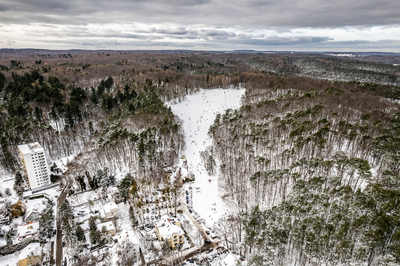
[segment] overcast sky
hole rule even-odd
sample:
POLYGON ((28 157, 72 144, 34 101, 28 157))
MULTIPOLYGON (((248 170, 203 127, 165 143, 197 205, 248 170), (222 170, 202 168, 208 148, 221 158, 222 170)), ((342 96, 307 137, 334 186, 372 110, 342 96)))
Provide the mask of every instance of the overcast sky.
POLYGON ((207 50, 228 50, 247 49, 264 51, 271 50, 302 51, 379 51, 400 52, 400 0, 229 0, 43 0, 0 0, 0 48, 88 49, 117 49, 143 50, 174 49, 207 50))

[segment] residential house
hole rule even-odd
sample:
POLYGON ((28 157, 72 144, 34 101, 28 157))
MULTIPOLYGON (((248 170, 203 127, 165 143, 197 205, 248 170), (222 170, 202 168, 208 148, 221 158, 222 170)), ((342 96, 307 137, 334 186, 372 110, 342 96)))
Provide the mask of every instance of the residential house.
POLYGON ((236 266, 241 260, 239 255, 231 254, 233 253, 228 253, 222 261, 220 261, 219 266, 236 266))
POLYGON ((26 238, 32 237, 37 235, 39 230, 39 222, 29 222, 29 223, 19 226, 18 225, 17 234, 19 240, 26 238))
POLYGON ((23 249, 22 250, 19 256, 18 260, 19 266, 39 265, 41 265, 42 259, 42 248, 40 247, 40 243, 31 243, 23 249))
POLYGON ((115 234, 115 229, 113 223, 110 221, 108 222, 97 224, 97 230, 102 231, 103 229, 104 226, 106 231, 106 232, 111 235, 114 236, 115 234))
POLYGON ((24 221, 28 223, 29 222, 34 222, 39 220, 39 213, 38 209, 34 208, 27 210, 24 216, 24 221))
POLYGON ((118 208, 115 202, 110 202, 104 205, 104 216, 107 220, 108 219, 115 217, 117 218, 118 216, 118 208))
POLYGON ((171 248, 175 248, 177 244, 183 244, 184 242, 184 232, 182 228, 181 229, 181 224, 179 220, 171 218, 165 216, 155 225, 156 232, 157 238, 158 236, 159 241, 168 241, 169 245, 171 248))

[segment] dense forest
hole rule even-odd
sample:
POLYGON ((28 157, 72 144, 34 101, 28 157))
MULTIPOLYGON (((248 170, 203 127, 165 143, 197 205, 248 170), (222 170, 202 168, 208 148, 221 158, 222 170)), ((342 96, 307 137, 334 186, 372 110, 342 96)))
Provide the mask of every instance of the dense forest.
MULTIPOLYGON (((69 156, 75 156, 63 178, 73 180, 76 186, 86 191, 86 184, 95 189, 115 182, 114 173, 124 170, 129 173, 117 186, 127 199, 129 190, 137 180, 147 180, 155 184, 167 176, 166 169, 174 166, 185 147, 182 125, 166 103, 180 100, 202 88, 242 87, 246 89, 241 108, 217 115, 209 132, 214 142, 202 155, 211 175, 217 165, 223 197, 233 212, 230 218, 220 222, 218 232, 229 249, 242 255, 253 265, 396 265, 400 263, 399 201, 400 197, 400 112, 398 102, 400 95, 398 66, 381 61, 373 61, 301 54, 269 55, 248 53, 172 52, 159 53, 150 52, 9 50, 0 52, 0 167, 16 176, 16 191, 23 192, 17 145, 37 140, 43 146, 50 161, 69 156)), ((52 182, 58 178, 52 168, 52 182)), ((397 62, 391 55, 388 61, 397 62)))
POLYGON ((398 105, 378 94, 385 95, 385 90, 377 91, 365 84, 321 81, 305 78, 262 76, 254 74, 246 84, 247 91, 240 110, 229 110, 225 113, 217 116, 209 132, 213 139, 212 153, 220 162, 220 184, 225 198, 238 212, 226 222, 228 227, 235 228, 236 233, 227 236, 228 245, 250 257, 251 265, 350 265, 383 265, 400 262, 399 202, 400 198, 399 152, 400 116, 398 105))
POLYGON ((338 81, 350 81, 365 82, 387 85, 400 86, 400 79, 399 75, 400 67, 396 59, 392 60, 388 58, 382 62, 381 58, 374 57, 369 60, 363 56, 352 58, 328 57, 320 55, 306 56, 293 55, 277 56, 268 56, 260 55, 252 58, 248 63, 252 67, 280 75, 289 76, 299 76, 338 81), (388 63, 390 62, 395 62, 398 64, 388 63))
MULTIPOLYGON (((85 88, 64 84, 56 77, 50 76, 46 81, 37 69, 21 75, 13 73, 11 79, 4 83, 0 92, 2 96, 0 133, 1 131, 1 155, 3 167, 11 172, 18 170, 17 145, 28 142, 37 141, 42 144, 50 160, 73 155, 78 156, 72 171, 80 172, 85 171, 95 173, 106 165, 113 173, 118 169, 126 169, 140 173, 150 172, 150 176, 159 176, 165 166, 173 164, 184 145, 183 138, 179 122, 176 118, 160 99, 160 89, 152 85, 151 80, 146 80, 145 84, 131 82, 126 84, 122 87, 116 88, 112 77, 102 80, 97 87, 85 88)), ((4 75, 0 74, 3 81, 4 75)))

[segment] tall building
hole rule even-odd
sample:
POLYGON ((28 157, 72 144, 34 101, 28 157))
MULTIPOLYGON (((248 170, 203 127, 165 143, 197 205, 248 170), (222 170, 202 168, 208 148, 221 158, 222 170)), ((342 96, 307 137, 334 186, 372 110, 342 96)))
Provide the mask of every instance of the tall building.
POLYGON ((44 152, 44 150, 38 142, 28 144, 20 145, 18 147, 20 154, 20 158, 25 168, 26 173, 28 177, 29 183, 31 190, 35 190, 35 189, 49 185, 51 184, 49 171, 46 158, 44 152))

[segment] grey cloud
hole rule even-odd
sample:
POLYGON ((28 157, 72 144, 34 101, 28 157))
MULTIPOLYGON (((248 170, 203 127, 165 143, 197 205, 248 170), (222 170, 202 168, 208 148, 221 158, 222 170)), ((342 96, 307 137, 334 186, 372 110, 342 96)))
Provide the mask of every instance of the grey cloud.
MULTIPOLYGON (((207 42, 204 38, 195 40, 186 38, 184 42, 176 42, 172 40, 166 40, 162 35, 157 38, 145 38, 137 39, 117 37, 118 48, 123 49, 179 49, 183 48, 192 49, 223 50, 248 49, 252 49, 260 51, 275 50, 314 51, 383 51, 390 51, 397 50, 400 45, 400 41, 396 40, 390 40, 368 41, 363 40, 343 41, 334 41, 332 38, 311 36, 307 37, 273 37, 261 39, 255 39, 250 36, 246 39, 240 39, 236 38, 228 39, 209 39, 207 42)), ((82 48, 87 49, 115 49, 115 38, 101 38, 94 36, 78 38, 74 37, 62 39, 58 38, 51 40, 35 40, 39 47, 49 46, 64 47, 68 49, 74 48, 78 49, 82 48)), ((177 39, 182 40, 185 36, 177 36, 177 39)))
POLYGON ((226 32, 227 31, 215 30, 201 30, 197 32, 199 33, 198 34, 202 36, 212 37, 223 36, 228 36, 231 35, 226 32))
POLYGON ((400 24, 400 17, 397 13, 400 9, 400 0, 382 0, 378 3, 374 0, 355 1, 341 0, 332 1, 318 0, 271 0, 267 1, 257 0, 246 1, 240 0, 233 0, 228 3, 223 0, 141 0, 137 1, 127 0, 89 0, 85 1, 77 0, 62 1, 58 0, 35 0, 31 1, 13 0, 3 0, 0 11, 5 8, 8 12, 2 12, 1 23, 40 23, 75 24, 98 23, 132 23, 136 22, 153 23, 173 23, 181 25, 193 25, 234 27, 269 28, 278 29, 308 27, 329 27, 387 25, 400 24))
POLYGON ((33 9, 47 10, 51 11, 58 10, 66 11, 72 8, 68 5, 66 1, 54 0, 50 1, 34 0, 23 1, 19 0, 13 0, 13 2, 16 6, 17 4, 20 9, 23 5, 26 9, 35 8, 33 9))
POLYGON ((287 46, 300 45, 314 43, 320 43, 330 41, 334 39, 327 37, 313 37, 311 36, 307 37, 301 36, 303 37, 280 37, 274 36, 276 37, 271 37, 263 39, 243 38, 234 40, 230 40, 231 43, 248 45, 259 46, 287 46))
MULTIPOLYGON (((228 3, 224 0, 67 0, 0 0, 0 39, 13 39, 21 46, 20 39, 14 38, 9 25, 20 25, 24 41, 42 41, 52 39, 49 43, 84 46, 113 45, 116 38, 127 46, 134 42, 133 50, 140 43, 154 47, 160 47, 164 44, 168 47, 204 47, 211 49, 256 49, 290 47, 298 49, 321 49, 338 47, 380 49, 390 48, 399 51, 394 45, 399 43, 394 40, 373 42, 366 40, 355 40, 347 42, 337 42, 325 34, 321 36, 302 36, 301 29, 307 28, 312 29, 337 28, 350 31, 355 28, 367 29, 372 26, 400 26, 400 0, 382 0, 378 3, 374 0, 353 1, 343 0, 330 1, 320 0, 232 0, 228 3), (275 34, 294 37, 266 36, 269 29, 275 34), (124 27, 115 26, 124 24, 124 27)), ((387 36, 388 40, 398 38, 397 36, 387 36)))
POLYGON ((180 29, 157 29, 153 32, 164 34, 175 35, 185 35, 189 32, 186 29, 182 28, 180 29))
POLYGON ((2 12, 6 11, 10 9, 8 6, 1 3, 0 4, 0 12, 2 12))

